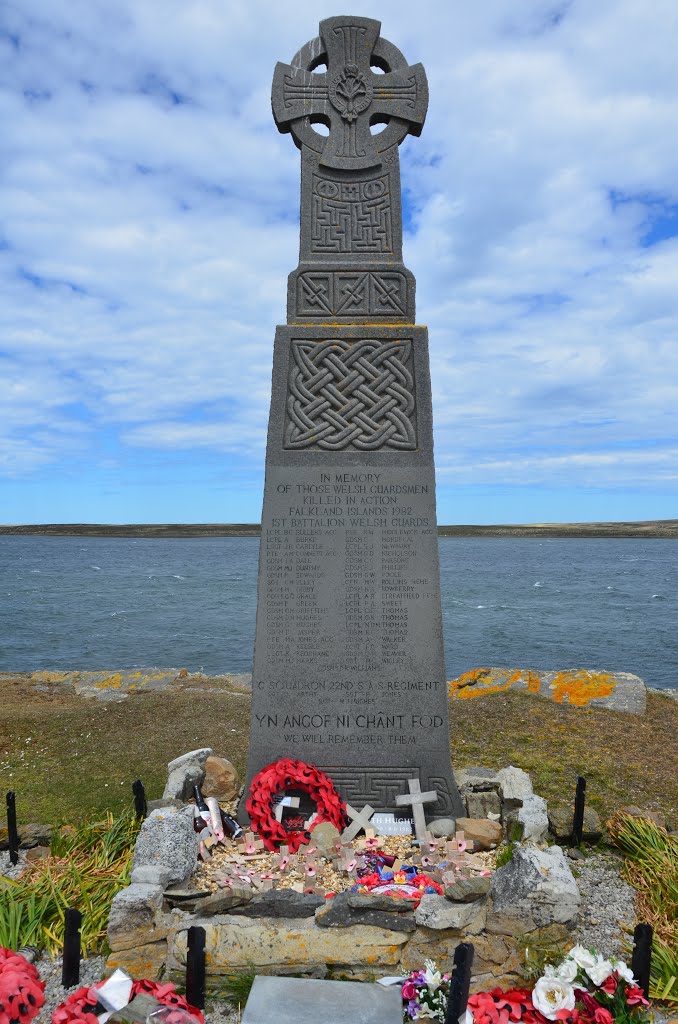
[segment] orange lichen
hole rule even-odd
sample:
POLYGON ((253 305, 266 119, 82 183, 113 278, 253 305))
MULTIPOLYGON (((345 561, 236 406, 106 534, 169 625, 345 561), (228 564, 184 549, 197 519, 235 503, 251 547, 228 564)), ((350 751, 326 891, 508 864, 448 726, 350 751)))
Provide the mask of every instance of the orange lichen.
POLYGON ((541 681, 539 672, 531 670, 518 670, 479 668, 468 671, 449 683, 449 696, 463 699, 484 696, 488 694, 504 692, 516 684, 523 683, 529 693, 539 693, 541 689, 541 681))
POLYGON ((616 682, 609 673, 581 670, 577 671, 564 671, 557 673, 548 687, 553 691, 553 699, 560 704, 565 702, 579 706, 585 706, 593 699, 611 696, 616 686, 616 682))

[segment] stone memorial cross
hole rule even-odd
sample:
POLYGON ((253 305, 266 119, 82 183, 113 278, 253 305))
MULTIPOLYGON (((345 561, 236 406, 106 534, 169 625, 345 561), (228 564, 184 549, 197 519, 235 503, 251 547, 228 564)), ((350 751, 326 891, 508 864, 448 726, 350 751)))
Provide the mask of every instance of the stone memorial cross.
MULTIPOLYGON (((299 265, 288 278, 287 325, 276 328, 260 552, 251 734, 245 795, 256 772, 285 755, 325 770, 341 794, 354 808, 369 805, 381 812, 396 811, 396 797, 412 777, 439 795, 430 808, 435 817, 464 814, 451 769, 441 619, 427 330, 415 325, 415 279, 403 263, 399 144, 422 131, 429 99, 425 72, 380 35, 380 22, 363 17, 334 17, 321 21, 319 34, 274 71, 272 110, 279 131, 290 134, 301 151, 301 221, 299 265)), ((248 820, 242 800, 239 817, 248 820)))

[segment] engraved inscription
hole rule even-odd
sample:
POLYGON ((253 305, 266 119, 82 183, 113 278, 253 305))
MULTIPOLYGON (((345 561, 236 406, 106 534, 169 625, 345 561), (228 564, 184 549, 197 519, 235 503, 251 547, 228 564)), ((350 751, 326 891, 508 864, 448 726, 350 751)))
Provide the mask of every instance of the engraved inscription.
POLYGON ((407 311, 407 280, 404 274, 397 272, 370 272, 366 271, 332 272, 309 271, 299 275, 297 282, 297 316, 375 316, 381 317, 390 316, 404 317, 407 311))
POLYGON ((411 340, 362 340, 355 342, 331 339, 316 342, 293 340, 290 347, 290 366, 284 447, 288 449, 367 450, 383 449, 416 450, 414 379, 411 366, 411 340))
POLYGON ((311 246, 314 253, 356 253, 367 252, 384 253, 391 252, 393 247, 391 204, 388 174, 365 182, 332 181, 315 175, 313 181, 313 192, 311 246))

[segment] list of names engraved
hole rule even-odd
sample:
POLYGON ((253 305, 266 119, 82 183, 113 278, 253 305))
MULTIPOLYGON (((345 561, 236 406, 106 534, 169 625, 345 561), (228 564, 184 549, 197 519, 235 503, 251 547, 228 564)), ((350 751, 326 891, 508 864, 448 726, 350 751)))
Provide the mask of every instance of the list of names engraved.
POLYGON ((439 677, 440 652, 433 643, 429 659, 422 655, 422 644, 439 618, 437 544, 432 471, 426 470, 379 468, 298 469, 294 467, 269 467, 267 485, 270 498, 262 528, 262 569, 258 613, 267 645, 255 660, 253 686, 268 695, 267 712, 256 715, 255 726, 266 732, 279 730, 286 743, 367 744, 388 748, 414 746, 423 740, 434 747, 443 717, 420 710, 426 706, 425 695, 444 692, 444 680, 439 677), (312 696, 315 713, 305 711, 312 696))

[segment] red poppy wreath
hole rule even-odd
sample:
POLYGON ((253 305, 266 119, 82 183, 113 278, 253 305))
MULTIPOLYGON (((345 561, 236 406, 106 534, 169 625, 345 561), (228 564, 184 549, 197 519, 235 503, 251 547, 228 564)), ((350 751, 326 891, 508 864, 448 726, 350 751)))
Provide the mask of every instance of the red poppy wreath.
POLYGON ((0 1021, 10 1024, 29 1024, 37 1015, 44 1002, 44 984, 40 979, 37 969, 22 956, 4 947, 0 947, 0 1021))
MULTIPOLYGON (((141 993, 148 993, 171 1011, 165 1019, 166 1024, 172 1024, 172 1011, 176 1012, 176 1022, 184 1022, 186 1012, 195 1019, 198 1024, 204 1024, 204 1017, 201 1011, 187 1002, 184 996, 177 993, 173 984, 157 982, 145 979, 134 982, 131 992, 131 999, 141 993)), ((52 1024, 98 1024, 98 1017, 95 1011, 97 1007, 97 990, 103 982, 93 986, 81 988, 68 996, 66 1000, 57 1007, 52 1016, 52 1024)))
POLYGON ((265 767, 253 778, 246 807, 253 828, 263 841, 267 850, 274 851, 282 845, 287 845, 291 853, 295 853, 301 845, 309 842, 312 829, 322 822, 331 822, 341 831, 346 825, 345 805, 328 776, 313 766, 288 758, 284 758, 265 767), (316 804, 317 814, 310 831, 290 832, 274 816, 272 800, 275 795, 290 788, 297 789, 307 793, 316 804))

